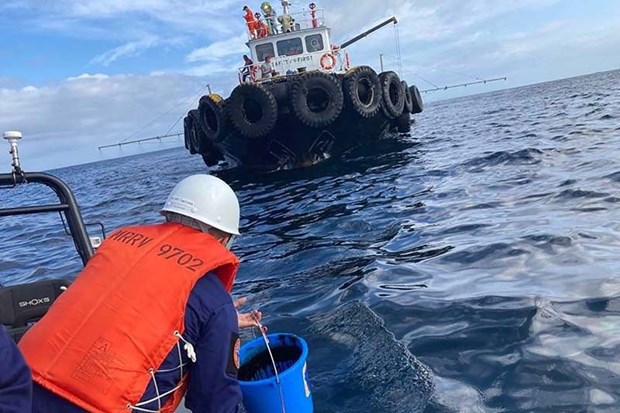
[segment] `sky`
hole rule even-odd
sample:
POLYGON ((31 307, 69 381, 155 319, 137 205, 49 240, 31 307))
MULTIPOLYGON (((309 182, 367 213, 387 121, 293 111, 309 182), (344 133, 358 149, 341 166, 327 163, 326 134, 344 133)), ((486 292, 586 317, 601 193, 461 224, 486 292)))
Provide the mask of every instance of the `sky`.
MULTIPOLYGON (((246 4, 257 11, 261 1, 247 2, 223 0, 0 0, 0 131, 19 130, 25 134, 19 150, 25 170, 44 170, 183 145, 182 137, 117 148, 99 150, 97 146, 140 138, 182 132, 182 118, 207 91, 207 87, 227 97, 237 82, 236 70, 247 50, 242 7, 246 4)), ((391 16, 398 17, 399 25, 385 27, 348 48, 352 65, 371 65, 379 72, 379 55, 383 54, 384 70, 398 70, 396 39, 400 42, 402 78, 422 90, 488 78, 507 77, 506 81, 423 94, 425 102, 525 85, 620 68, 620 1, 616 0, 357 0, 315 1, 325 12, 328 25, 332 27, 332 43, 339 44, 391 16)), ((0 172, 10 171, 10 156, 0 149, 0 172)), ((302 11, 308 4, 293 2, 292 11, 302 11)), ((271 3, 280 12, 277 0, 271 3)))

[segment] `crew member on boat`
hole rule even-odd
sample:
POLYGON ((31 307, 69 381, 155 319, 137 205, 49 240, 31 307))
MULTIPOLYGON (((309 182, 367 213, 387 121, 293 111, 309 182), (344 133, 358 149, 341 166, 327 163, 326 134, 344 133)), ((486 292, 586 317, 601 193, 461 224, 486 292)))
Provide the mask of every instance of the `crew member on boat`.
POLYGON ((238 412, 242 396, 237 379, 239 339, 239 328, 259 324, 262 314, 256 310, 246 314, 238 314, 230 294, 240 261, 230 250, 234 236, 239 234, 239 202, 234 192, 224 181, 212 176, 199 174, 185 178, 174 187, 161 211, 167 222, 120 228, 107 237, 71 286, 52 306, 46 316, 30 329, 18 343, 32 371, 34 382, 32 412, 65 413, 92 411, 102 412, 145 411, 174 412, 185 395, 185 406, 194 412, 238 412))
POLYGON ((243 11, 245 12, 244 17, 246 21, 247 27, 252 39, 256 39, 258 35, 258 22, 257 22, 254 14, 250 8, 247 5, 243 7, 243 11))
POLYGON ((0 326, 0 412, 7 413, 17 413, 30 412, 32 408, 32 384, 31 373, 23 357, 12 338, 7 334, 4 327, 0 326))

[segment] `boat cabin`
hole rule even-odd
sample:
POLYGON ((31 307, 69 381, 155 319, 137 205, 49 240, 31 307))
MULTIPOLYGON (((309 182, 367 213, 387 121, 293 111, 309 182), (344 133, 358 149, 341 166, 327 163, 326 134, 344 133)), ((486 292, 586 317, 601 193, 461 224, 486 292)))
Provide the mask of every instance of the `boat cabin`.
POLYGON ((262 81, 276 77, 291 75, 313 70, 319 70, 332 73, 341 70, 348 70, 348 56, 345 51, 331 44, 331 29, 325 25, 323 10, 317 9, 313 2, 308 10, 298 13, 289 14, 288 1, 282 2, 284 13, 278 17, 267 2, 267 13, 263 2, 263 15, 256 13, 253 21, 246 18, 248 30, 248 46, 253 65, 239 68, 239 79, 240 83, 262 81))

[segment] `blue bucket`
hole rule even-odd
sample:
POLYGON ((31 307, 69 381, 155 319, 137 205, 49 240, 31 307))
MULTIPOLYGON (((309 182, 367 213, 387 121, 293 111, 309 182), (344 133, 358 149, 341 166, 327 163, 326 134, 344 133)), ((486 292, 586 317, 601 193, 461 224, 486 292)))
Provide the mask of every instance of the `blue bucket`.
MULTIPOLYGON (((239 350, 240 365, 238 378, 243 396, 243 404, 248 413, 279 413, 283 411, 279 388, 274 371, 272 361, 262 336, 245 343, 239 350)), ((313 405, 306 366, 308 351, 307 343, 301 338, 294 334, 267 334, 270 348, 274 358, 280 380, 286 413, 313 413, 313 405)))

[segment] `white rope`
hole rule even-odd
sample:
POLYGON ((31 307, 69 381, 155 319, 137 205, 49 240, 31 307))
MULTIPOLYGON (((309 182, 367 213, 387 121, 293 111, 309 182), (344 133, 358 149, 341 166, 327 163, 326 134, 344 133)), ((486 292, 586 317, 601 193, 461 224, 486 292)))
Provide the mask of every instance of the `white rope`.
POLYGON ((151 376, 151 379, 154 385, 156 396, 151 399, 133 405, 131 404, 127 404, 127 408, 143 412, 156 413, 161 410, 161 399, 173 393, 182 386, 181 381, 183 378, 183 367, 189 363, 183 363, 180 342, 182 340, 188 357, 192 362, 196 362, 196 354, 193 345, 184 338, 178 331, 174 331, 173 335, 179 339, 176 344, 177 350, 179 357, 179 366, 169 369, 164 369, 155 371, 153 368, 148 369, 151 376), (155 375, 157 373, 164 373, 174 371, 180 369, 180 375, 179 384, 170 390, 160 394, 160 393, 155 375), (140 407, 147 405, 157 400, 158 410, 153 410, 140 407))
POLYGON ((402 63, 401 54, 400 39, 398 23, 395 23, 394 26, 395 37, 396 49, 397 65, 399 77, 403 78, 402 77, 402 63))
POLYGON ((186 350, 188 358, 192 360, 192 362, 196 363, 196 354, 193 345, 189 342, 185 340, 181 334, 177 331, 176 330, 173 334, 185 343, 184 345, 184 349, 186 350))
POLYGON ((161 410, 161 398, 162 396, 160 395, 158 386, 157 381, 155 377, 155 373, 153 368, 149 369, 149 373, 151 374, 152 380, 153 381, 156 393, 156 398, 158 406, 158 411, 161 410))
POLYGON ((265 333, 265 330, 257 317, 253 314, 252 314, 258 326, 266 346, 271 359, 275 374, 277 385, 278 383, 281 405, 283 413, 286 413, 286 411, 283 393, 282 387, 276 365, 274 357, 272 353, 269 345, 269 341, 265 333))
MULTIPOLYGON (((160 398, 162 398, 172 393, 177 390, 182 386, 180 384, 178 385, 172 389, 160 395, 160 398)), ((142 406, 149 404, 157 400, 155 399, 157 398, 152 398, 152 399, 144 401, 144 402, 137 403, 135 406, 142 406)), ((135 407, 134 406, 130 406, 133 407, 135 407)))
POLYGON ((154 413, 158 413, 158 411, 149 409, 142 408, 128 404, 127 407, 129 409, 145 412, 154 413))

